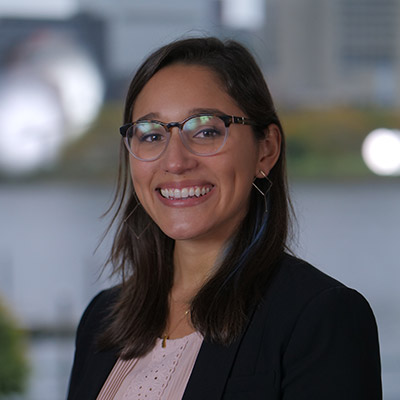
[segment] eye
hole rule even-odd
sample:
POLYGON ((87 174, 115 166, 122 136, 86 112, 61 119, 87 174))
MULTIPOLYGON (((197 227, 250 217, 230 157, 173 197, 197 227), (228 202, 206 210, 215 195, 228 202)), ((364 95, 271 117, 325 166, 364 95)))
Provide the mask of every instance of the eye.
POLYGON ((157 133, 151 133, 147 134, 139 136, 139 141, 141 142, 145 142, 150 143, 159 142, 165 140, 165 135, 164 135, 157 133))
POLYGON ((151 123, 141 123, 136 125, 136 128, 134 134, 140 143, 154 143, 161 142, 166 140, 166 133, 163 127, 157 124, 151 123))
POLYGON ((213 139, 222 135, 224 134, 220 130, 213 127, 204 127, 199 129, 192 134, 192 138, 197 139, 213 139))
POLYGON ((201 142, 206 142, 219 140, 225 136, 225 127, 224 122, 220 119, 213 115, 199 115, 201 116, 196 116, 188 120, 184 126, 184 129, 190 140, 201 142))

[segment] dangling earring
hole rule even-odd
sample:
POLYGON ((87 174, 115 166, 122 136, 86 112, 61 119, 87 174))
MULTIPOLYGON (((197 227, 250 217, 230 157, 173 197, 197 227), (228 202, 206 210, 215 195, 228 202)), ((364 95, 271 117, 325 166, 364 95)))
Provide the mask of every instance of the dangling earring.
POLYGON ((265 173, 261 170, 259 171, 268 182, 269 184, 269 186, 265 192, 264 192, 254 183, 257 178, 257 176, 252 183, 252 184, 256 189, 263 197, 265 205, 265 213, 269 212, 268 211, 267 196, 273 184, 272 182, 265 173))
POLYGON ((133 209, 123 221, 124 225, 126 223, 127 226, 132 233, 133 233, 137 240, 139 240, 151 224, 151 220, 149 221, 142 231, 138 234, 137 234, 133 228, 129 225, 128 220, 135 212, 141 205, 135 194, 136 202, 137 202, 134 208, 133 209))

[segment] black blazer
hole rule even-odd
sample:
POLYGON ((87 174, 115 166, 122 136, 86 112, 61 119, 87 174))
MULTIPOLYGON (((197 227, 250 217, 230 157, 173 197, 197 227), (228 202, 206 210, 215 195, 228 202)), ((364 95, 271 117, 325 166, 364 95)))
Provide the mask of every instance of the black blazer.
MULTIPOLYGON (((286 254, 265 294, 263 301, 250 312, 248 325, 240 338, 228 347, 212 344, 204 340, 184 394, 183 400, 258 400, 382 400, 379 349, 376 322, 368 303, 359 293, 347 287, 308 264, 286 254)), ((94 343, 101 321, 105 318, 106 310, 117 294, 115 289, 102 292, 94 298, 86 310, 78 327, 75 358, 70 381, 68 400, 91 400, 96 398, 118 357, 116 350, 97 351, 94 343)))

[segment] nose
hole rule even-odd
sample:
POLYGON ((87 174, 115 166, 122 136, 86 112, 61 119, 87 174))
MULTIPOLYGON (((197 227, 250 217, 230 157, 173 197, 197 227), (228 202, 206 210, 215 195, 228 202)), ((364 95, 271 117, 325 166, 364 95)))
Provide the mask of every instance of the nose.
POLYGON ((186 172, 196 167, 197 163, 197 157, 188 150, 184 145, 179 134, 178 127, 171 128, 171 136, 167 147, 165 151, 160 160, 162 169, 166 172, 174 174, 181 174, 186 172))

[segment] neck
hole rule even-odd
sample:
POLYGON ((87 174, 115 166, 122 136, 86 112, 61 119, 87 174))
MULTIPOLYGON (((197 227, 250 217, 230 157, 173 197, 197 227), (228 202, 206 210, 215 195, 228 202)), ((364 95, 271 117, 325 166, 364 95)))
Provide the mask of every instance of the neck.
POLYGON ((174 282, 172 294, 178 299, 182 299, 186 297, 188 302, 212 274, 214 268, 221 250, 221 245, 207 243, 188 241, 181 241, 177 240, 175 243, 174 254, 174 282))

